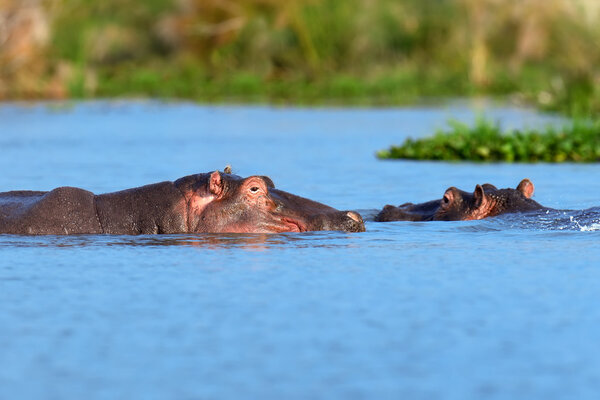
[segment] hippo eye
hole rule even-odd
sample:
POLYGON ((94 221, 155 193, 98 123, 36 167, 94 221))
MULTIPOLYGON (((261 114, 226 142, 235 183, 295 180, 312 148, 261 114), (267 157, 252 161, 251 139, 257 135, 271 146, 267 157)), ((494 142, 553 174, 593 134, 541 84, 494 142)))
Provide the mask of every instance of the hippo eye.
POLYGON ((250 188, 250 191, 253 193, 257 193, 260 189, 259 187, 255 186, 254 186, 250 188))

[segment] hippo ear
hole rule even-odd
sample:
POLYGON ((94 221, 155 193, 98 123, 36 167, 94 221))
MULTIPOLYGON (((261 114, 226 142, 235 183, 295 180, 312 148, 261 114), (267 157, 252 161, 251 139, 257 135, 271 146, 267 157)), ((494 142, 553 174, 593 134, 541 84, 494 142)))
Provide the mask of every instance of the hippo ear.
POLYGON ((498 190, 495 186, 489 183, 486 183, 482 185, 482 186, 485 191, 489 191, 498 190))
POLYGON ((517 187, 517 190, 523 194, 526 198, 531 198, 534 192, 534 186, 532 182, 528 179, 526 178, 521 181, 517 187))
POLYGON ((474 197, 474 204, 475 208, 480 208, 484 202, 485 200, 485 193, 483 187, 480 185, 476 185, 473 195, 474 197))
POLYGON ((221 175, 219 171, 214 171, 211 175, 209 179, 209 189, 212 194, 218 197, 222 192, 223 190, 223 181, 221 175))

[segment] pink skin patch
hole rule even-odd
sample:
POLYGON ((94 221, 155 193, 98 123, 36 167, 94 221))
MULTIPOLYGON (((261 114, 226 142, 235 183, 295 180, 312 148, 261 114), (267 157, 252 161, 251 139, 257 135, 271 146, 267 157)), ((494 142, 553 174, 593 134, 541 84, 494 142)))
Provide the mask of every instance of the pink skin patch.
POLYGON ((257 224, 239 223, 233 223, 229 224, 224 227, 225 231, 231 233, 271 233, 294 232, 306 232, 308 230, 304 223, 296 219, 287 217, 283 217, 280 219, 272 219, 267 222, 258 222, 257 224))
POLYGON ((203 196, 196 196, 190 195, 189 206, 190 212, 197 214, 201 214, 204 210, 208 204, 215 200, 215 195, 203 196))
POLYGON ((289 218, 282 218, 281 222, 282 222, 287 229, 280 231, 283 232, 305 232, 308 230, 307 228, 301 221, 289 218))
POLYGON ((206 196, 198 196, 195 192, 191 191, 184 192, 185 203, 184 208, 186 216, 186 220, 188 232, 192 232, 191 231, 192 220, 194 216, 199 216, 203 212, 207 205, 214 201, 215 196, 211 194, 206 196))
POLYGON ((473 210, 473 212, 464 220, 479 220, 488 217, 496 215, 494 210, 495 202, 491 201, 488 196, 484 196, 481 205, 477 208, 473 210))
MULTIPOLYGON (((272 216, 268 222, 257 223, 257 225, 231 222, 232 223, 222 227, 223 232, 234 233, 270 233, 293 232, 304 232, 308 230, 304 223, 297 219, 289 217, 279 217, 272 216)), ((255 178, 247 181, 244 186, 244 199, 247 203, 256 205, 258 207, 257 212, 261 209, 268 212, 276 207, 274 203, 267 197, 268 190, 260 179, 255 178)), ((191 222, 195 216, 200 216, 210 203, 218 199, 218 195, 211 193, 206 193, 202 195, 192 191, 188 191, 183 194, 186 200, 188 212, 188 228, 192 224, 191 222)))

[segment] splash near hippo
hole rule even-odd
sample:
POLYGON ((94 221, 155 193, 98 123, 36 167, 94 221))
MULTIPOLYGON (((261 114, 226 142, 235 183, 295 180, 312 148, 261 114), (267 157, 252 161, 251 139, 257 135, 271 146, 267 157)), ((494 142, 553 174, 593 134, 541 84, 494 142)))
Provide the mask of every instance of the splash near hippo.
POLYGON ((509 188, 499 189, 488 183, 476 186, 472 194, 453 187, 448 188, 441 199, 418 204, 406 203, 399 206, 386 205, 375 217, 375 221, 381 222, 396 221, 449 221, 476 220, 508 213, 524 212, 547 209, 532 199, 534 191, 534 184, 528 179, 523 179, 515 189, 509 188))
POLYGON ((50 191, 13 191, 0 193, 0 233, 41 235, 46 234, 132 234, 223 233, 268 233, 331 230, 361 232, 365 230, 361 215, 352 211, 339 211, 326 205, 276 189, 271 179, 265 176, 252 176, 245 178, 234 175, 228 167, 224 172, 217 171, 186 176, 173 182, 168 181, 111 193, 96 195, 80 188, 60 187, 50 191))

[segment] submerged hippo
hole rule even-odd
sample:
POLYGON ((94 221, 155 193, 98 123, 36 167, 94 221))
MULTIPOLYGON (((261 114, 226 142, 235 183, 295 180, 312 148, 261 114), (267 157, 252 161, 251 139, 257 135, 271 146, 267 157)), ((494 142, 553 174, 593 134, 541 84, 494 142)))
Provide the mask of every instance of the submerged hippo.
POLYGON ((434 221, 443 220, 447 221, 470 220, 476 220, 507 213, 532 211, 546 208, 531 199, 534 191, 534 184, 528 179, 523 179, 515 189, 508 188, 504 189, 498 189, 491 184, 477 185, 473 193, 466 192, 453 187, 448 188, 441 199, 418 204, 406 203, 397 207, 388 205, 375 217, 375 221, 383 222, 392 221, 434 221))
POLYGON ((258 233, 299 232, 321 230, 336 230, 354 232, 364 232, 364 224, 360 215, 352 211, 340 211, 323 204, 276 189, 270 178, 263 176, 253 176, 242 178, 236 175, 216 171, 183 177, 173 182, 163 182, 117 192, 97 195, 82 189, 70 187, 60 187, 49 192, 35 191, 15 191, 0 193, 0 233, 21 234, 164 234, 205 232, 224 233, 258 233))

